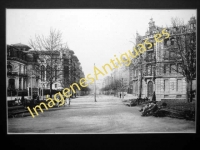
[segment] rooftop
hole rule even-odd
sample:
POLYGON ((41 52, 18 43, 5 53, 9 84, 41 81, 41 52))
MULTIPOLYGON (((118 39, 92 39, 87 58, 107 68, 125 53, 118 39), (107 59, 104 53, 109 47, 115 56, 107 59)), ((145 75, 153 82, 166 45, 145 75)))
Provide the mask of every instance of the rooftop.
POLYGON ((15 44, 11 44, 11 46, 18 48, 26 48, 26 50, 28 50, 32 48, 24 44, 18 43, 15 44))

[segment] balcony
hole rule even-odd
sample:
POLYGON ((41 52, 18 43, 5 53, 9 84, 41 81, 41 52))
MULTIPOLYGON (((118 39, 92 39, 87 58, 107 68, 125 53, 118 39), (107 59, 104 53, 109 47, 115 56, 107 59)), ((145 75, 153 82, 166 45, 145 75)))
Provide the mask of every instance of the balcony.
POLYGON ((178 48, 177 45, 173 44, 175 45, 170 45, 164 44, 163 48, 166 49, 177 49, 178 48))
POLYGON ((11 71, 7 72, 7 75, 10 76, 17 76, 18 74, 18 72, 9 72, 11 71))
POLYGON ((147 62, 154 62, 155 60, 156 59, 150 58, 147 56, 144 60, 147 62))
POLYGON ((27 74, 25 73, 19 73, 19 76, 23 77, 27 77, 27 74))

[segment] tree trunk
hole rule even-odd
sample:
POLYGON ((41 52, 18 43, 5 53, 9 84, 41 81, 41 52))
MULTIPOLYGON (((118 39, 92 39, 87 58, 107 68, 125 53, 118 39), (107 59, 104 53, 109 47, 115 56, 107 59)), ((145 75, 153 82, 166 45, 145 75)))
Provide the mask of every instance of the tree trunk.
POLYGON ((50 98, 52 98, 52 83, 50 81, 50 98))
POLYGON ((141 69, 140 73, 140 77, 139 80, 140 78, 139 83, 139 97, 137 98, 141 99, 142 89, 142 69, 141 69))
POLYGON ((192 92, 192 80, 190 80, 189 89, 190 97, 189 98, 189 102, 192 102, 193 95, 192 92))
POLYGON ((187 102, 192 102, 192 80, 187 80, 187 85, 186 92, 186 96, 187 102))

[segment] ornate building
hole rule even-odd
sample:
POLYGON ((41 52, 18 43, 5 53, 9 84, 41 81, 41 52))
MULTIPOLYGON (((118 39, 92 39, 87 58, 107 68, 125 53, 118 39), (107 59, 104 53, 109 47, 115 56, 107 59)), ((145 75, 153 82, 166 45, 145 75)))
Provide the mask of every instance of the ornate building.
POLYGON ((60 90, 66 87, 75 82, 79 82, 79 79, 84 77, 84 72, 83 74, 82 68, 77 56, 75 56, 73 51, 68 49, 64 49, 57 51, 49 52, 51 51, 38 51, 32 50, 29 46, 19 43, 20 44, 7 45, 7 90, 8 88, 7 96, 14 96, 19 94, 19 92, 23 92, 28 93, 29 97, 31 95, 30 91, 30 87, 32 87, 33 92, 39 95, 43 95, 43 89, 50 89, 51 85, 53 90, 60 90))
POLYGON ((156 26, 154 21, 150 18, 149 27, 144 37, 136 33, 136 45, 144 43, 147 38, 151 42, 152 46, 151 48, 146 50, 143 54, 132 60, 132 64, 129 66, 130 76, 129 75, 130 84, 132 91, 133 96, 139 96, 140 93, 142 97, 147 97, 151 98, 155 90, 156 96, 156 100, 160 100, 164 98, 186 98, 186 84, 185 77, 181 74, 176 71, 181 69, 179 62, 175 61, 175 53, 177 46, 174 39, 174 34, 185 34, 191 31, 191 30, 196 31, 196 21, 194 17, 191 18, 187 25, 183 25, 178 27, 170 27, 166 29, 169 34, 169 38, 163 40, 163 42, 155 42, 154 35, 158 33, 162 34, 163 28, 156 26), (170 44, 170 49, 169 47, 170 44))
MULTIPOLYGON (((7 45, 7 82, 8 96, 15 95, 19 92, 26 90, 29 82, 29 76, 27 73, 27 68, 28 70, 31 64, 32 63, 36 62, 35 56, 33 57, 29 55, 27 55, 27 51, 31 48, 26 45, 19 43, 17 44, 7 45)), ((36 81, 35 83, 34 81, 35 85, 37 85, 36 81)))

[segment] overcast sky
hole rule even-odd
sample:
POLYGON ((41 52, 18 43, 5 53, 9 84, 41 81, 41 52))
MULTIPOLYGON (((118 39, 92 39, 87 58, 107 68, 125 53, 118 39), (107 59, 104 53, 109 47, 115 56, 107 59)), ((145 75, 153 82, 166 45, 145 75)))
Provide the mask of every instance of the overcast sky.
POLYGON ((165 27, 166 25, 171 26, 171 17, 178 17, 184 20, 184 23, 187 23, 191 16, 195 16, 196 19, 196 10, 161 10, 139 9, 7 9, 6 14, 6 44, 13 44, 20 43, 28 45, 30 38, 34 38, 35 34, 47 36, 51 28, 58 30, 62 32, 62 38, 63 42, 67 42, 70 49, 74 51, 76 56, 78 57, 83 69, 85 75, 92 73, 93 75, 93 68, 94 62, 99 68, 106 63, 109 63, 111 58, 114 58, 114 55, 120 56, 120 53, 126 52, 133 48, 133 44, 129 41, 133 41, 137 30, 139 34, 144 35, 148 27, 148 23, 152 17, 156 25, 165 27))

